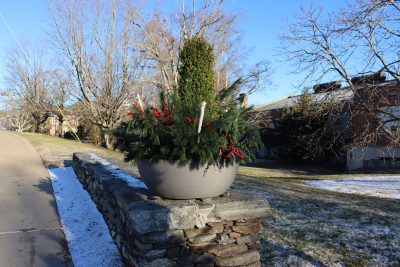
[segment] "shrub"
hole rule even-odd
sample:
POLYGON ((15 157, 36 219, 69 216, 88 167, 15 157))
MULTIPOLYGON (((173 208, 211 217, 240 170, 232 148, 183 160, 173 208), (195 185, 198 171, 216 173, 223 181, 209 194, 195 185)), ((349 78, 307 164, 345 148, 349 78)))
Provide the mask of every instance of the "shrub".
POLYGON ((212 45, 207 42, 203 37, 194 37, 187 40, 179 54, 180 59, 178 84, 176 89, 177 91, 178 97, 181 102, 179 106, 186 111, 188 115, 193 116, 199 112, 201 104, 204 100, 207 104, 205 114, 205 118, 213 118, 216 114, 216 101, 215 78, 214 70, 215 58, 212 45))

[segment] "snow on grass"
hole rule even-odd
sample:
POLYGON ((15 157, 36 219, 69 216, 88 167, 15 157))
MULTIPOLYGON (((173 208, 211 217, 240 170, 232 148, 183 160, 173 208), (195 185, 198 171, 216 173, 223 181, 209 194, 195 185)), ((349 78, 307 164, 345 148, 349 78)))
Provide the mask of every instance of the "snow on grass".
POLYGON ((110 235, 108 228, 102 216, 92 201, 88 192, 84 190, 81 184, 76 177, 76 176, 71 166, 66 168, 59 168, 49 169, 49 171, 54 191, 63 229, 65 234, 72 259, 75 267, 86 267, 90 266, 101 267, 120 267, 124 266, 115 243, 110 235))
POLYGON ((314 187, 334 191, 346 193, 351 193, 363 195, 373 196, 396 199, 400 199, 400 176, 385 176, 383 177, 360 177, 348 179, 317 180, 307 182, 304 184, 314 187))
POLYGON ((140 180, 129 175, 128 175, 110 163, 106 160, 98 156, 94 153, 88 153, 91 157, 91 159, 95 160, 102 164, 106 169, 127 182, 130 186, 138 188, 142 188, 147 189, 146 185, 140 180))

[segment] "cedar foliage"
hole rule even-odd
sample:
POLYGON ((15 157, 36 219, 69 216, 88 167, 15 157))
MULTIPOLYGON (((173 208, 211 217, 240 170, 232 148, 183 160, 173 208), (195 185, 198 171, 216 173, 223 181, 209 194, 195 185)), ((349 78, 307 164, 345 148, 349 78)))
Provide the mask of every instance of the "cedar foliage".
POLYGON ((201 37, 192 37, 186 41, 179 54, 180 61, 179 70, 179 76, 177 88, 177 92, 179 99, 181 102, 180 106, 190 115, 197 114, 200 109, 201 102, 205 101, 206 103, 205 117, 210 119, 216 116, 216 101, 215 78, 214 70, 215 58, 212 45, 203 38, 201 37))
POLYGON ((202 166, 216 165, 220 166, 253 160, 253 153, 261 144, 260 138, 254 124, 245 119, 245 114, 250 110, 241 106, 235 94, 241 82, 237 81, 231 86, 221 91, 217 96, 221 101, 216 110, 217 114, 215 118, 204 123, 200 136, 197 132, 198 118, 187 116, 187 115, 174 109, 174 102, 173 97, 168 98, 164 96, 160 100, 162 106, 156 107, 147 106, 143 112, 136 104, 133 108, 131 113, 132 119, 122 124, 114 133, 117 138, 117 148, 125 152, 125 160, 129 161, 142 159, 159 160, 167 160, 184 165, 190 164, 193 169, 202 166))

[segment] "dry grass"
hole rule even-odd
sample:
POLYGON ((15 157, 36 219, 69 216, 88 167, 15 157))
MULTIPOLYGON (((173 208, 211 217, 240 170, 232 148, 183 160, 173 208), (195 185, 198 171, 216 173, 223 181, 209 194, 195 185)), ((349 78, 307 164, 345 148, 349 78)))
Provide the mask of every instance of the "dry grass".
MULTIPOLYGON (((262 243, 261 242, 262 261, 265 266, 400 266, 400 206, 399 200, 340 193, 313 188, 304 185, 304 181, 312 179, 349 178, 364 174, 349 174, 311 170, 282 168, 268 169, 249 167, 241 167, 233 187, 268 201, 273 211, 263 222, 262 243)), ((22 133, 21 135, 30 141, 38 151, 47 166, 61 166, 70 163, 73 152, 96 153, 128 173, 137 175, 137 170, 129 163, 124 162, 122 153, 72 141, 38 134, 22 133)))
POLYGON ((35 148, 43 159, 44 165, 48 167, 65 166, 70 166, 72 159, 73 152, 95 153, 131 175, 138 176, 137 168, 130 163, 123 160, 123 154, 119 152, 100 147, 95 146, 91 144, 84 144, 74 140, 69 140, 51 136, 42 134, 28 133, 17 133, 28 140, 35 148))
POLYGON ((245 176, 264 179, 268 178, 272 178, 288 180, 296 180, 300 181, 311 180, 317 180, 338 178, 342 179, 358 177, 363 176, 389 176, 394 174, 392 173, 352 173, 334 172, 336 171, 331 169, 329 170, 326 169, 322 170, 310 169, 309 171, 305 170, 294 169, 274 168, 275 169, 266 168, 248 167, 242 166, 239 170, 239 174, 245 176))
MULTIPOLYGON (((298 176, 274 177, 268 171, 260 170, 250 170, 243 168, 239 171, 243 174, 235 180, 234 188, 244 191, 267 201, 271 206, 273 213, 263 220, 262 244, 261 248, 262 262, 267 266, 400 266, 400 252, 398 248, 400 241, 400 200, 341 193, 314 188, 304 185, 304 180, 322 177, 302 175, 298 176), (254 177, 244 176, 245 173, 254 177)), ((340 178, 355 176, 341 174, 340 178)), ((321 179, 331 178, 333 176, 329 175, 321 179)))

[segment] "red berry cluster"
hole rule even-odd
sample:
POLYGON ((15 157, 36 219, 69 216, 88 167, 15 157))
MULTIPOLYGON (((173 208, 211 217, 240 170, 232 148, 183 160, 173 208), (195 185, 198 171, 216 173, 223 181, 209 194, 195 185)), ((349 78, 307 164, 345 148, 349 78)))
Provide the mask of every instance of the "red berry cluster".
POLYGON ((193 120, 188 116, 185 117, 186 121, 187 121, 191 124, 193 124, 193 120))
POLYGON ((221 146, 220 150, 220 154, 219 157, 223 157, 227 159, 230 159, 232 156, 233 155, 239 158, 239 159, 243 159, 246 157, 243 155, 243 151, 242 151, 236 147, 235 148, 233 140, 231 137, 229 147, 225 148, 224 146, 221 146))
MULTIPOLYGON (((132 106, 133 110, 136 111, 134 110, 141 112, 142 112, 141 108, 138 102, 134 102, 132 106)), ((129 112, 128 111, 127 116, 132 116, 133 114, 133 112, 129 112)))
POLYGON ((171 117, 174 111, 174 108, 170 108, 172 109, 168 111, 167 104, 165 103, 163 103, 163 107, 161 112, 159 111, 157 107, 153 107, 153 111, 152 112, 153 116, 162 121, 164 121, 168 123, 168 124, 172 124, 171 117))

